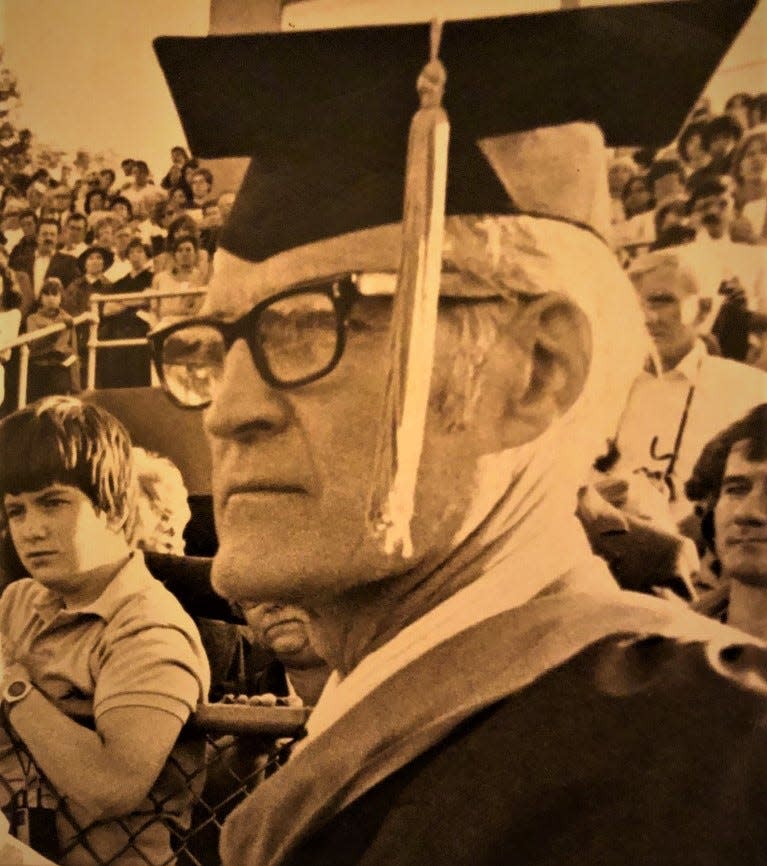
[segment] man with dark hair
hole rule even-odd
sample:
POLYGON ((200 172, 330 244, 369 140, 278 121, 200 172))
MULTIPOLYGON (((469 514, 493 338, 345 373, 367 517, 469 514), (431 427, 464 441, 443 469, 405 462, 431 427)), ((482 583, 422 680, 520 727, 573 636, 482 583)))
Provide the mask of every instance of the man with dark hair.
POLYGON ((9 262, 14 269, 18 270, 17 263, 25 257, 33 253, 37 242, 36 237, 37 231, 38 217, 32 209, 26 207, 19 211, 18 217, 19 225, 23 234, 12 250, 9 250, 10 255, 9 262))
POLYGON ((181 405, 202 408, 212 453, 214 502, 220 541, 211 579, 219 592, 236 600, 294 602, 309 611, 313 644, 333 670, 292 757, 229 816, 220 841, 225 866, 347 864, 657 864, 760 862, 764 849, 763 801, 750 785, 762 785, 761 735, 751 739, 767 707, 763 675, 767 654, 752 640, 743 669, 724 648, 748 639, 667 602, 620 593, 588 546, 574 513, 577 492, 616 422, 646 350, 646 334, 634 294, 611 249, 604 127, 608 146, 668 143, 748 10, 717 1, 626 5, 445 23, 439 53, 436 29, 417 25, 156 41, 192 150, 205 158, 250 154, 254 157, 221 235, 203 316, 158 329, 151 338, 166 391, 181 405), (684 64, 656 46, 685 43, 684 64), (619 56, 622 75, 602 63, 619 56))
POLYGON ((121 190, 121 195, 131 203, 134 215, 143 219, 148 216, 152 201, 157 194, 153 183, 150 178, 149 168, 145 160, 135 160, 131 182, 121 190))
MULTIPOLYGON (((767 261, 764 248, 732 240, 730 234, 734 216, 734 201, 731 188, 724 177, 706 177, 691 190, 688 202, 690 217, 689 223, 696 229, 695 252, 703 294, 721 301, 720 288, 736 279, 745 293, 749 308, 758 312, 767 312, 767 261)), ((714 303, 714 311, 718 310, 718 303, 714 303)))
POLYGON ((39 296, 40 290, 45 279, 52 277, 60 279, 65 288, 79 276, 77 258, 57 250, 60 233, 60 226, 58 220, 51 218, 46 218, 39 221, 37 228, 35 248, 15 258, 13 268, 26 273, 31 281, 35 298, 39 296))
POLYGON ((116 174, 114 170, 110 168, 102 168, 98 174, 98 178, 99 188, 108 196, 112 194, 114 185, 116 181, 116 174))
POLYGON ((38 310, 28 315, 25 328, 29 332, 60 323, 68 328, 30 345, 30 377, 27 389, 27 401, 32 402, 44 396, 76 393, 80 391, 80 370, 77 339, 70 314, 61 309, 63 288, 58 278, 47 278, 44 283, 39 296, 38 310))
POLYGON ((656 208, 685 195, 685 175, 681 162, 675 159, 657 159, 651 164, 647 174, 647 181, 650 185, 656 204, 656 208))
POLYGON ((61 245, 60 251, 77 258, 87 249, 88 245, 85 240, 87 232, 87 217, 83 214, 76 212, 68 216, 64 227, 65 231, 64 243, 61 245))
POLYGON ((204 166, 195 170, 191 179, 192 201, 192 207, 198 209, 202 209, 208 204, 214 201, 211 197, 211 192, 213 184, 213 176, 211 171, 204 166))
POLYGON ((3 735, 1 769, 5 785, 0 792, 3 808, 13 804, 17 821, 28 806, 47 812, 56 824, 50 829, 61 850, 55 861, 63 864, 171 862, 170 827, 188 822, 192 791, 168 762, 171 752, 184 773, 199 767, 205 746, 197 737, 178 738, 183 724, 209 690, 209 668, 196 626, 178 603, 147 571, 142 555, 132 548, 135 490, 130 437, 120 423, 105 410, 70 397, 46 398, 0 422, 0 505, 14 548, 29 576, 11 583, 0 598, 0 624, 6 670, 1 684, 4 711, 13 739, 3 735))
POLYGON ((763 639, 767 637, 767 403, 763 403, 722 431, 705 446, 686 485, 687 497, 700 504, 703 537, 716 557, 719 574, 728 589, 727 622, 763 639))

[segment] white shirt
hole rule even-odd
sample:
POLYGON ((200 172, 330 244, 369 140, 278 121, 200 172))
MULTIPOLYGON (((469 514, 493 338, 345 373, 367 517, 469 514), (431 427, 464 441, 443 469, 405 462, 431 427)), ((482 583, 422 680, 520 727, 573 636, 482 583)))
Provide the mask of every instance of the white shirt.
POLYGON ((641 469, 662 473, 667 469, 681 425, 686 403, 693 387, 687 419, 683 429, 674 472, 675 485, 679 499, 672 506, 672 512, 677 522, 692 512, 692 506, 684 495, 683 485, 689 478, 702 449, 716 434, 746 414, 751 408, 767 400, 767 373, 736 361, 708 355, 702 341, 698 340, 691 351, 671 370, 659 375, 654 371, 641 373, 633 384, 618 428, 617 445, 621 456, 613 470, 615 474, 627 476, 641 469), (653 459, 652 452, 664 459, 653 459), (654 450, 651 442, 658 437, 654 450))
POLYGON ((35 298, 39 296, 45 276, 51 261, 51 256, 45 256, 41 255, 37 252, 35 252, 33 268, 33 287, 35 298))
POLYGON ((105 279, 112 283, 113 283, 125 276, 131 272, 131 264, 127 257, 123 260, 116 256, 114 262, 109 268, 105 270, 103 275, 105 279))
POLYGON ((696 273, 699 283, 701 296, 713 300, 713 308, 703 328, 712 324, 724 299, 718 292, 721 283, 737 277, 746 293, 749 309, 767 314, 767 247, 734 242, 728 238, 712 239, 705 230, 700 229, 695 241, 683 247, 685 257, 696 273))

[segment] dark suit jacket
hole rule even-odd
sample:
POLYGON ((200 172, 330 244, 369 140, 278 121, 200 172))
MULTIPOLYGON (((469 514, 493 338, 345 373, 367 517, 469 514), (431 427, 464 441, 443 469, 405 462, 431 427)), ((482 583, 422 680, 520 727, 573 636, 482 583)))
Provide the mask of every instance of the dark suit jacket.
MULTIPOLYGON (((74 281, 80 274, 78 263, 74 257, 60 252, 55 252, 52 256, 45 277, 55 277, 60 279, 64 288, 74 281)), ((27 273, 31 284, 33 284, 35 250, 26 250, 24 255, 17 258, 13 269, 27 273)))
POLYGON ((627 866, 631 864, 666 866, 754 866, 763 862, 767 845, 765 814, 767 783, 767 735, 764 728, 766 653, 760 648, 732 645, 711 659, 704 642, 682 643, 658 637, 629 642, 613 636, 596 643, 520 691, 468 719, 440 743, 368 791, 307 838, 283 862, 285 866, 503 866, 627 866))

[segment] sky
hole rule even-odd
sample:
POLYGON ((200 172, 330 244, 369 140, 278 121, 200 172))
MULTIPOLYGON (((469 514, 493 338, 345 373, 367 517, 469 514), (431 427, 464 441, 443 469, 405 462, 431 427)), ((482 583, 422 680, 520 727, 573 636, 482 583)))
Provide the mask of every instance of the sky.
MULTIPOLYGON (((0 41, 5 47, 5 63, 17 76, 22 98, 20 119, 42 141, 71 152, 84 145, 93 152, 112 150, 118 158, 132 156, 145 159, 158 177, 168 168, 170 146, 185 142, 169 93, 150 45, 156 35, 204 35, 208 31, 209 0, 0 0, 0 41)), ((305 0, 286 7, 282 26, 295 29, 361 21, 428 18, 436 0, 305 0)), ((736 90, 767 91, 767 0, 763 0, 709 87, 714 108, 721 108, 725 97, 736 90)), ((494 14, 559 6, 559 0, 440 0, 442 6, 455 14, 462 7, 494 14)))

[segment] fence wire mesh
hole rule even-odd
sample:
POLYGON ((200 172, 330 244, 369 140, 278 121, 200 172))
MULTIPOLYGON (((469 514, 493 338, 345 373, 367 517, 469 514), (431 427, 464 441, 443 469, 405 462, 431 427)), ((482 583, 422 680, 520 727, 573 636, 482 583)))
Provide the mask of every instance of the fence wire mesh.
MULTIPOLYGON (((286 759, 297 734, 294 711, 284 726, 284 736, 276 736, 273 707, 269 724, 261 725, 263 707, 238 707, 236 722, 231 727, 238 734, 226 733, 226 723, 188 725, 181 736, 204 741, 204 758, 193 765, 177 756, 176 748, 163 769, 166 779, 161 795, 151 793, 138 811, 122 817, 85 821, 75 805, 48 781, 34 758, 6 722, 6 728, 23 771, 23 782, 0 775, 0 795, 9 803, 4 809, 13 835, 60 866, 219 866, 218 839, 225 818, 262 779, 276 770, 286 759), (240 733, 249 726, 252 733, 240 733), (257 733, 260 726, 268 733, 257 733)), ((73 768, 73 772, 87 772, 87 768, 73 768)))

